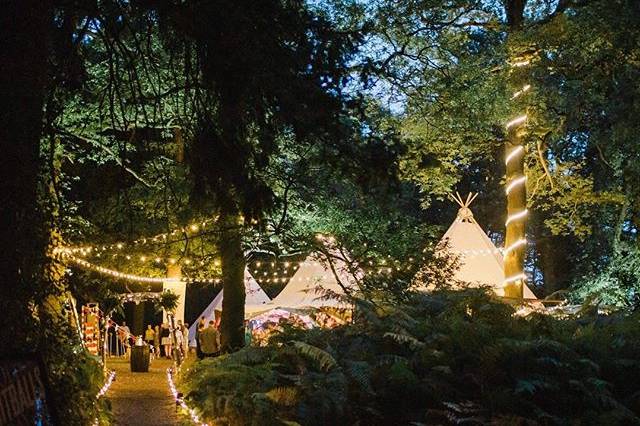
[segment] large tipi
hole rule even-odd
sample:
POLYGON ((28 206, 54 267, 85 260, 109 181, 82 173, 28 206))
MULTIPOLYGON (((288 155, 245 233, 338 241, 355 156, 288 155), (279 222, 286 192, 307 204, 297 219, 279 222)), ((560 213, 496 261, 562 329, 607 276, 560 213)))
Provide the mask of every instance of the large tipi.
MULTIPOLYGON (((455 280, 466 282, 473 286, 487 285, 491 286, 497 296, 504 297, 504 268, 502 252, 496 247, 476 221, 469 207, 478 195, 469 194, 465 200, 457 193, 453 198, 460 206, 457 217, 441 239, 438 250, 458 256, 459 268, 454 276, 455 280)), ((537 299, 535 295, 525 284, 524 289, 524 299, 537 299)))
MULTIPOLYGON (((271 300, 250 273, 246 267, 244 272, 245 298, 245 310, 249 311, 250 309, 263 310, 259 308, 266 305, 271 300)), ((189 328, 189 343, 191 346, 195 346, 195 338, 198 322, 202 316, 204 317, 206 322, 214 319, 215 311, 222 311, 223 294, 223 290, 221 290, 212 301, 197 318, 189 328)))

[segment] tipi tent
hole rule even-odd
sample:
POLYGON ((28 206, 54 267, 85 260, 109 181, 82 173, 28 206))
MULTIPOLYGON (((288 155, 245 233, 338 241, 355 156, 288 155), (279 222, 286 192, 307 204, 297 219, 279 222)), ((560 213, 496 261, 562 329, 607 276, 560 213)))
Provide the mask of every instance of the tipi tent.
POLYGON ((338 298, 326 298, 326 293, 332 293, 338 295, 345 295, 344 290, 340 283, 347 288, 355 288, 355 280, 342 256, 330 251, 331 263, 317 254, 311 254, 300 264, 299 268, 282 291, 270 302, 261 306, 255 306, 248 308, 248 312, 256 313, 278 308, 298 309, 328 307, 343 308, 348 307, 338 298), (336 280, 336 274, 340 282, 336 280), (332 270, 331 265, 336 272, 332 270))
MULTIPOLYGON (((439 245, 441 250, 458 256, 459 268, 455 274, 454 279, 461 281, 468 282, 471 286, 490 285, 497 296, 504 296, 503 284, 504 280, 504 273, 503 256, 479 225, 474 218, 469 206, 477 196, 469 194, 465 202, 458 193, 454 199, 460 206, 457 217, 442 238, 439 245)), ((524 299, 537 299, 531 290, 524 284, 524 299)))
MULTIPOLYGON (((258 309, 268 303, 270 299, 247 269, 245 267, 244 275, 245 295, 246 293, 245 305, 245 309, 249 310, 253 308, 258 309)), ((223 295, 223 291, 222 289, 196 320, 189 328, 189 342, 190 346, 196 346, 195 337, 197 329, 197 325, 200 318, 204 317, 206 322, 214 319, 215 311, 219 311, 222 309, 223 295)))

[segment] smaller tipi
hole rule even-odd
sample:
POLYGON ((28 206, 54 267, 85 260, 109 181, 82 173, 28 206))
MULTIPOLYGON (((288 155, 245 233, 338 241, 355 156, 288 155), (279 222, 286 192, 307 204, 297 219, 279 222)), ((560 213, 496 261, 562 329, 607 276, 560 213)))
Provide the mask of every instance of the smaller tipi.
MULTIPOLYGON (((464 201, 457 192, 453 198, 460 207, 456 218, 442 238, 439 244, 439 249, 458 256, 459 267, 454 276, 456 280, 466 282, 473 286, 487 285, 491 286, 497 296, 504 297, 504 273, 503 254, 493 243, 476 221, 469 207, 478 195, 469 194, 464 201)), ((535 295, 525 284, 524 289, 524 299, 537 299, 535 295)))
MULTIPOLYGON (((250 273, 247 268, 245 268, 244 275, 245 295, 246 293, 245 304, 245 309, 248 310, 252 308, 259 309, 259 307, 266 305, 271 300, 250 273)), ((212 301, 190 326, 189 329, 189 346, 196 346, 195 338, 198 322, 202 316, 207 323, 215 318, 215 311, 222 311, 223 294, 223 290, 221 290, 212 301)))
POLYGON ((337 308, 348 308, 345 302, 341 300, 339 296, 345 294, 343 287, 349 288, 356 288, 355 277, 350 272, 347 264, 342 255, 324 245, 331 258, 331 265, 324 255, 311 254, 302 262, 296 272, 285 287, 275 298, 265 305, 250 307, 247 312, 256 313, 278 308, 285 309, 302 309, 328 307, 337 308), (328 293, 332 293, 339 297, 334 298, 324 296, 328 293))

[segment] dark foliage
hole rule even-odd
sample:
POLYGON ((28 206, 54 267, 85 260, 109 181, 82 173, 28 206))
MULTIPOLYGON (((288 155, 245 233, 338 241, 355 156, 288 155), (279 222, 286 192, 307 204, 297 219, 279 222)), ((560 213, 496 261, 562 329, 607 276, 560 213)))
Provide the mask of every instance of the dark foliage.
POLYGON ((459 293, 443 292, 432 295, 417 295, 401 306, 374 308, 364 302, 358 305, 355 323, 335 329, 304 331, 288 328, 273 337, 267 347, 248 347, 237 353, 197 364, 185 377, 188 399, 208 417, 226 424, 286 424, 291 421, 306 425, 337 424, 549 424, 640 424, 640 394, 635 384, 640 377, 638 316, 586 317, 563 320, 544 315, 514 316, 514 308, 494 300, 478 290, 459 293))

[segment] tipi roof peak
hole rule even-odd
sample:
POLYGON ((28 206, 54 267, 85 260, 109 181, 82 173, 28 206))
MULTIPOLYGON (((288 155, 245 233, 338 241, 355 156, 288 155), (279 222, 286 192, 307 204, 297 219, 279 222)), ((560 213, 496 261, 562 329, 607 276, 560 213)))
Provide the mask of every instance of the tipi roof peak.
POLYGON ((456 192, 455 195, 451 195, 451 197, 460 207, 459 211, 458 211, 456 220, 461 221, 470 222, 474 221, 473 214, 469 206, 475 199, 478 195, 478 193, 469 193, 465 199, 462 198, 458 192, 456 192))

